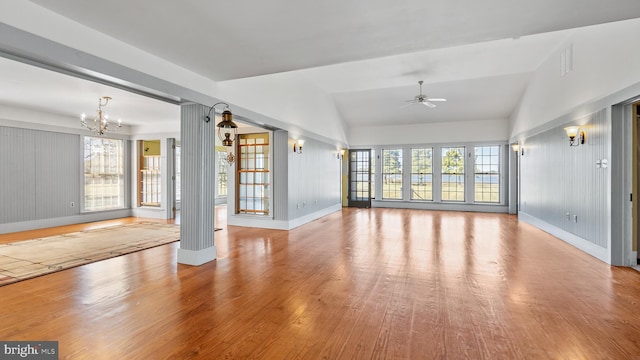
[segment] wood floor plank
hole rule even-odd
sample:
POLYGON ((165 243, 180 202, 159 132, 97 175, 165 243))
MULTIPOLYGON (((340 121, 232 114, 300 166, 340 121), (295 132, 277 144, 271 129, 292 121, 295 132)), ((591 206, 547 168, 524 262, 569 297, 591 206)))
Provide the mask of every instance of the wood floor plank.
MULTIPOLYGON (((61 359, 225 359, 573 359, 640 359, 640 273, 630 269, 611 267, 510 215, 389 209, 354 209, 346 209, 290 231, 225 226, 223 209, 217 209, 216 224, 224 229, 214 233, 219 259, 198 267, 177 264, 177 242, 0 287, 0 340, 59 340, 61 359)), ((83 230, 81 225, 37 232, 45 236, 83 230)), ((28 237, 20 233, 11 235, 15 239, 28 237)), ((103 224, 85 224, 99 228, 103 224)))

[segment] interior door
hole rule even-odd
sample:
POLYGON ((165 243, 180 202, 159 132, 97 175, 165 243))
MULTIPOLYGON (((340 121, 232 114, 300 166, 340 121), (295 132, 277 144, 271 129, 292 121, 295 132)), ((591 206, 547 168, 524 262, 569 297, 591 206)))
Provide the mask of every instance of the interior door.
POLYGON ((358 207, 367 208, 371 207, 371 149, 354 149, 349 151, 349 194, 348 205, 351 207, 358 207))

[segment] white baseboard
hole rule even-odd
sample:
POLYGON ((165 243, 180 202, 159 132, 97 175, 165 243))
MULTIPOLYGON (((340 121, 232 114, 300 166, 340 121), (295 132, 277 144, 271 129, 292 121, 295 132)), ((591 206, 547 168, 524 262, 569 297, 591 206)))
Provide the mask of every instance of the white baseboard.
POLYGON ((77 215, 65 217, 53 218, 4 224, 0 224, 0 234, 46 228, 51 227, 100 221, 132 216, 132 209, 122 209, 120 210, 106 211, 91 213, 84 213, 77 215))
POLYGON ((555 226, 521 211, 518 215, 519 220, 530 224, 562 240, 608 264, 611 264, 609 249, 597 245, 555 226))
POLYGON ((167 219, 166 209, 157 207, 138 207, 133 210, 133 216, 146 218, 161 219, 167 219))
POLYGON ((454 211, 480 212, 495 213, 508 213, 509 208, 505 205, 483 204, 452 203, 444 202, 427 202, 413 201, 391 200, 372 200, 371 206, 375 208, 395 208, 408 209, 431 210, 454 211))
POLYGON ((227 221, 228 225, 250 227, 284 230, 290 230, 315 220, 340 210, 342 209, 342 204, 336 204, 330 207, 290 220, 277 220, 267 217, 263 217, 239 215, 234 215, 236 214, 229 215, 227 221))
POLYGON ((215 260, 217 257, 217 250, 216 245, 200 250, 191 250, 179 248, 177 254, 177 262, 181 264, 196 266, 199 266, 208 262, 215 260))
POLYGON ((308 223, 338 211, 342 211, 342 204, 336 204, 329 207, 318 211, 289 221, 289 229, 292 229, 308 223))
POLYGON ((227 225, 249 227, 270 229, 285 230, 289 230, 288 226, 288 221, 279 220, 275 220, 270 217, 263 217, 250 215, 234 214, 230 214, 227 218, 227 225))

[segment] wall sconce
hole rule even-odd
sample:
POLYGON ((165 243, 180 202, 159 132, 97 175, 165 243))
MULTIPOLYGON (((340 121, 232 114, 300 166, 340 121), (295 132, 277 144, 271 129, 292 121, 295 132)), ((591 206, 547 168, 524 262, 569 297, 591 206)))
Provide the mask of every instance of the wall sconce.
POLYGON ((205 118, 205 122, 210 122, 210 115, 213 109, 218 105, 224 105, 223 111, 221 115, 222 119, 216 126, 218 129, 218 137, 222 142, 223 146, 232 147, 237 134, 237 130, 238 126, 232 120, 233 116, 230 110, 229 105, 223 102, 219 102, 210 107, 208 114, 205 118))
POLYGON ((339 160, 343 159, 345 153, 345 149, 342 149, 337 151, 337 159, 339 160))
POLYGON ((296 153, 300 154, 302 153, 302 149, 305 142, 305 140, 301 139, 299 140, 296 141, 298 142, 294 142, 293 147, 293 152, 296 153))
POLYGON ((520 149, 519 143, 513 143, 512 145, 511 143, 512 150, 516 153, 518 153, 520 149))
POLYGON ((585 143, 586 137, 586 136, 585 132, 580 130, 581 129, 577 126, 570 126, 563 129, 567 132, 566 133, 569 138, 569 142, 570 146, 578 146, 585 143))
MULTIPOLYGON (((218 129, 218 136, 224 146, 229 147, 233 147, 233 142, 237 135, 237 130, 238 126, 232 120, 233 116, 229 108, 228 104, 223 102, 219 102, 210 107, 208 113, 205 117, 205 122, 209 123, 211 119, 210 117, 211 113, 217 105, 224 105, 223 111, 221 115, 223 119, 216 126, 218 129)), ((232 150, 230 150, 227 157, 227 161, 230 166, 235 161, 235 157, 232 150)))

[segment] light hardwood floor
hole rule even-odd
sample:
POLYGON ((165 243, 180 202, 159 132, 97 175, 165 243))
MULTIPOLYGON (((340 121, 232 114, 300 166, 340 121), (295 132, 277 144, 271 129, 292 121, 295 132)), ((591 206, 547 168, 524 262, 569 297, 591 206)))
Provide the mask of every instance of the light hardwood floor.
POLYGON ((389 209, 353 209, 349 208, 290 231, 229 227, 215 233, 219 260, 197 267, 176 264, 177 243, 151 249, 0 287, 0 340, 59 340, 60 359, 342 359, 640 359, 640 274, 632 269, 611 267, 510 215, 389 209))

